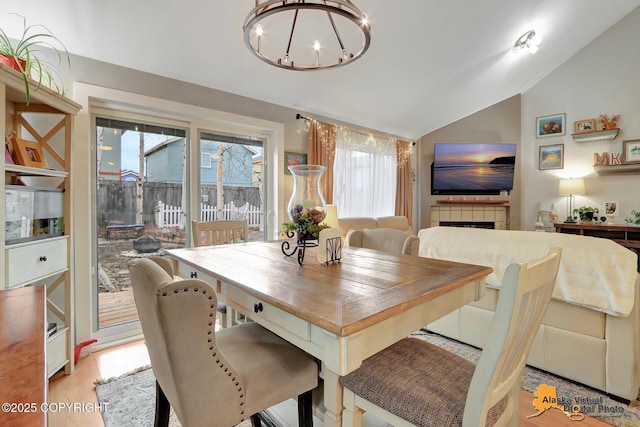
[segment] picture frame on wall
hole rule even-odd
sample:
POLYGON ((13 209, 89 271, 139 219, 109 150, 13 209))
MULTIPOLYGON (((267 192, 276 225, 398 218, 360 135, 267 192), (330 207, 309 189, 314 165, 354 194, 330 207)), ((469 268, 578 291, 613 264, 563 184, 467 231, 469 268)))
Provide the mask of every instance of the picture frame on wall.
POLYGON ((292 175, 287 166, 302 165, 307 164, 307 154, 305 153, 285 152, 285 163, 284 172, 288 175, 292 175))
POLYGON ((11 139, 11 141, 16 159, 15 159, 18 164, 23 166, 39 168, 49 168, 41 146, 38 142, 28 141, 17 138, 11 139))
POLYGON ((640 164, 640 139, 636 139, 634 140, 627 140, 623 141, 622 164, 640 164))
POLYGON ((545 145, 539 147, 539 170, 543 170, 564 169, 564 144, 555 144, 553 145, 545 145))
POLYGON ((552 137, 565 135, 566 131, 565 129, 566 117, 565 113, 551 115, 538 117, 536 119, 536 137, 539 138, 552 137))
POLYGON ((587 119, 585 120, 575 121, 574 124, 574 131, 576 134, 587 133, 591 132, 596 131, 596 119, 587 119))
POLYGON ((608 201, 604 203, 604 214, 608 216, 616 216, 618 215, 619 207, 619 203, 616 201, 608 201))

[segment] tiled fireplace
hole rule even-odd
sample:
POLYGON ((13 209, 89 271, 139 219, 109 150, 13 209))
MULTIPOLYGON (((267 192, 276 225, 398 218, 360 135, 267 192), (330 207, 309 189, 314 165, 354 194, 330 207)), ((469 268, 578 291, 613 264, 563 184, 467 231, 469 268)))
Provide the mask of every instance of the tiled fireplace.
POLYGON ((431 211, 430 226, 462 226, 471 227, 492 228, 500 230, 507 230, 509 227, 509 206, 497 204, 467 203, 461 203, 459 204, 453 203, 434 205, 431 206, 431 211))

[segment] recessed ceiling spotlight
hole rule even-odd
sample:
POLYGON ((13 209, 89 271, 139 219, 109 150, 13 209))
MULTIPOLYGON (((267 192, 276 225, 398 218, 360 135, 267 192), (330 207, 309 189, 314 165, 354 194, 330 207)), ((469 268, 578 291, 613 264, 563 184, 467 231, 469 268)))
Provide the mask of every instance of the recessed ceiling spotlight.
POLYGON ((514 45, 513 50, 516 54, 524 50, 528 50, 530 54, 534 54, 538 51, 538 47, 542 41, 542 38, 536 34, 535 30, 531 30, 521 35, 518 39, 514 45))

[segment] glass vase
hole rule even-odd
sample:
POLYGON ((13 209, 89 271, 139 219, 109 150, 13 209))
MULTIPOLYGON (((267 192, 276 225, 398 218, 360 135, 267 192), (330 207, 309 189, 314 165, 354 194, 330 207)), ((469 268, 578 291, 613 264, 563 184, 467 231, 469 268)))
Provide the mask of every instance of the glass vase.
POLYGON ((288 205, 288 215, 292 221, 298 222, 302 219, 308 219, 312 221, 316 224, 320 224, 325 218, 327 208, 326 203, 320 188, 320 178, 328 167, 320 165, 297 165, 288 167, 292 174, 294 179, 294 189, 288 205))

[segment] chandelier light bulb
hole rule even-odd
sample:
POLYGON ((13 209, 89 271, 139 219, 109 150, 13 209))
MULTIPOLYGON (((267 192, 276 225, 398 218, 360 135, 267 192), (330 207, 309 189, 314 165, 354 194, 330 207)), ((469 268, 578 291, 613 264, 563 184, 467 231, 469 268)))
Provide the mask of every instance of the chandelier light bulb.
POLYGON ((259 38, 262 37, 263 33, 264 33, 263 29, 261 25, 257 25, 255 31, 256 34, 259 38))
POLYGON ((314 43, 314 47, 313 45, 315 51, 319 51, 321 46, 320 45, 319 39, 318 41, 317 39, 314 43))

